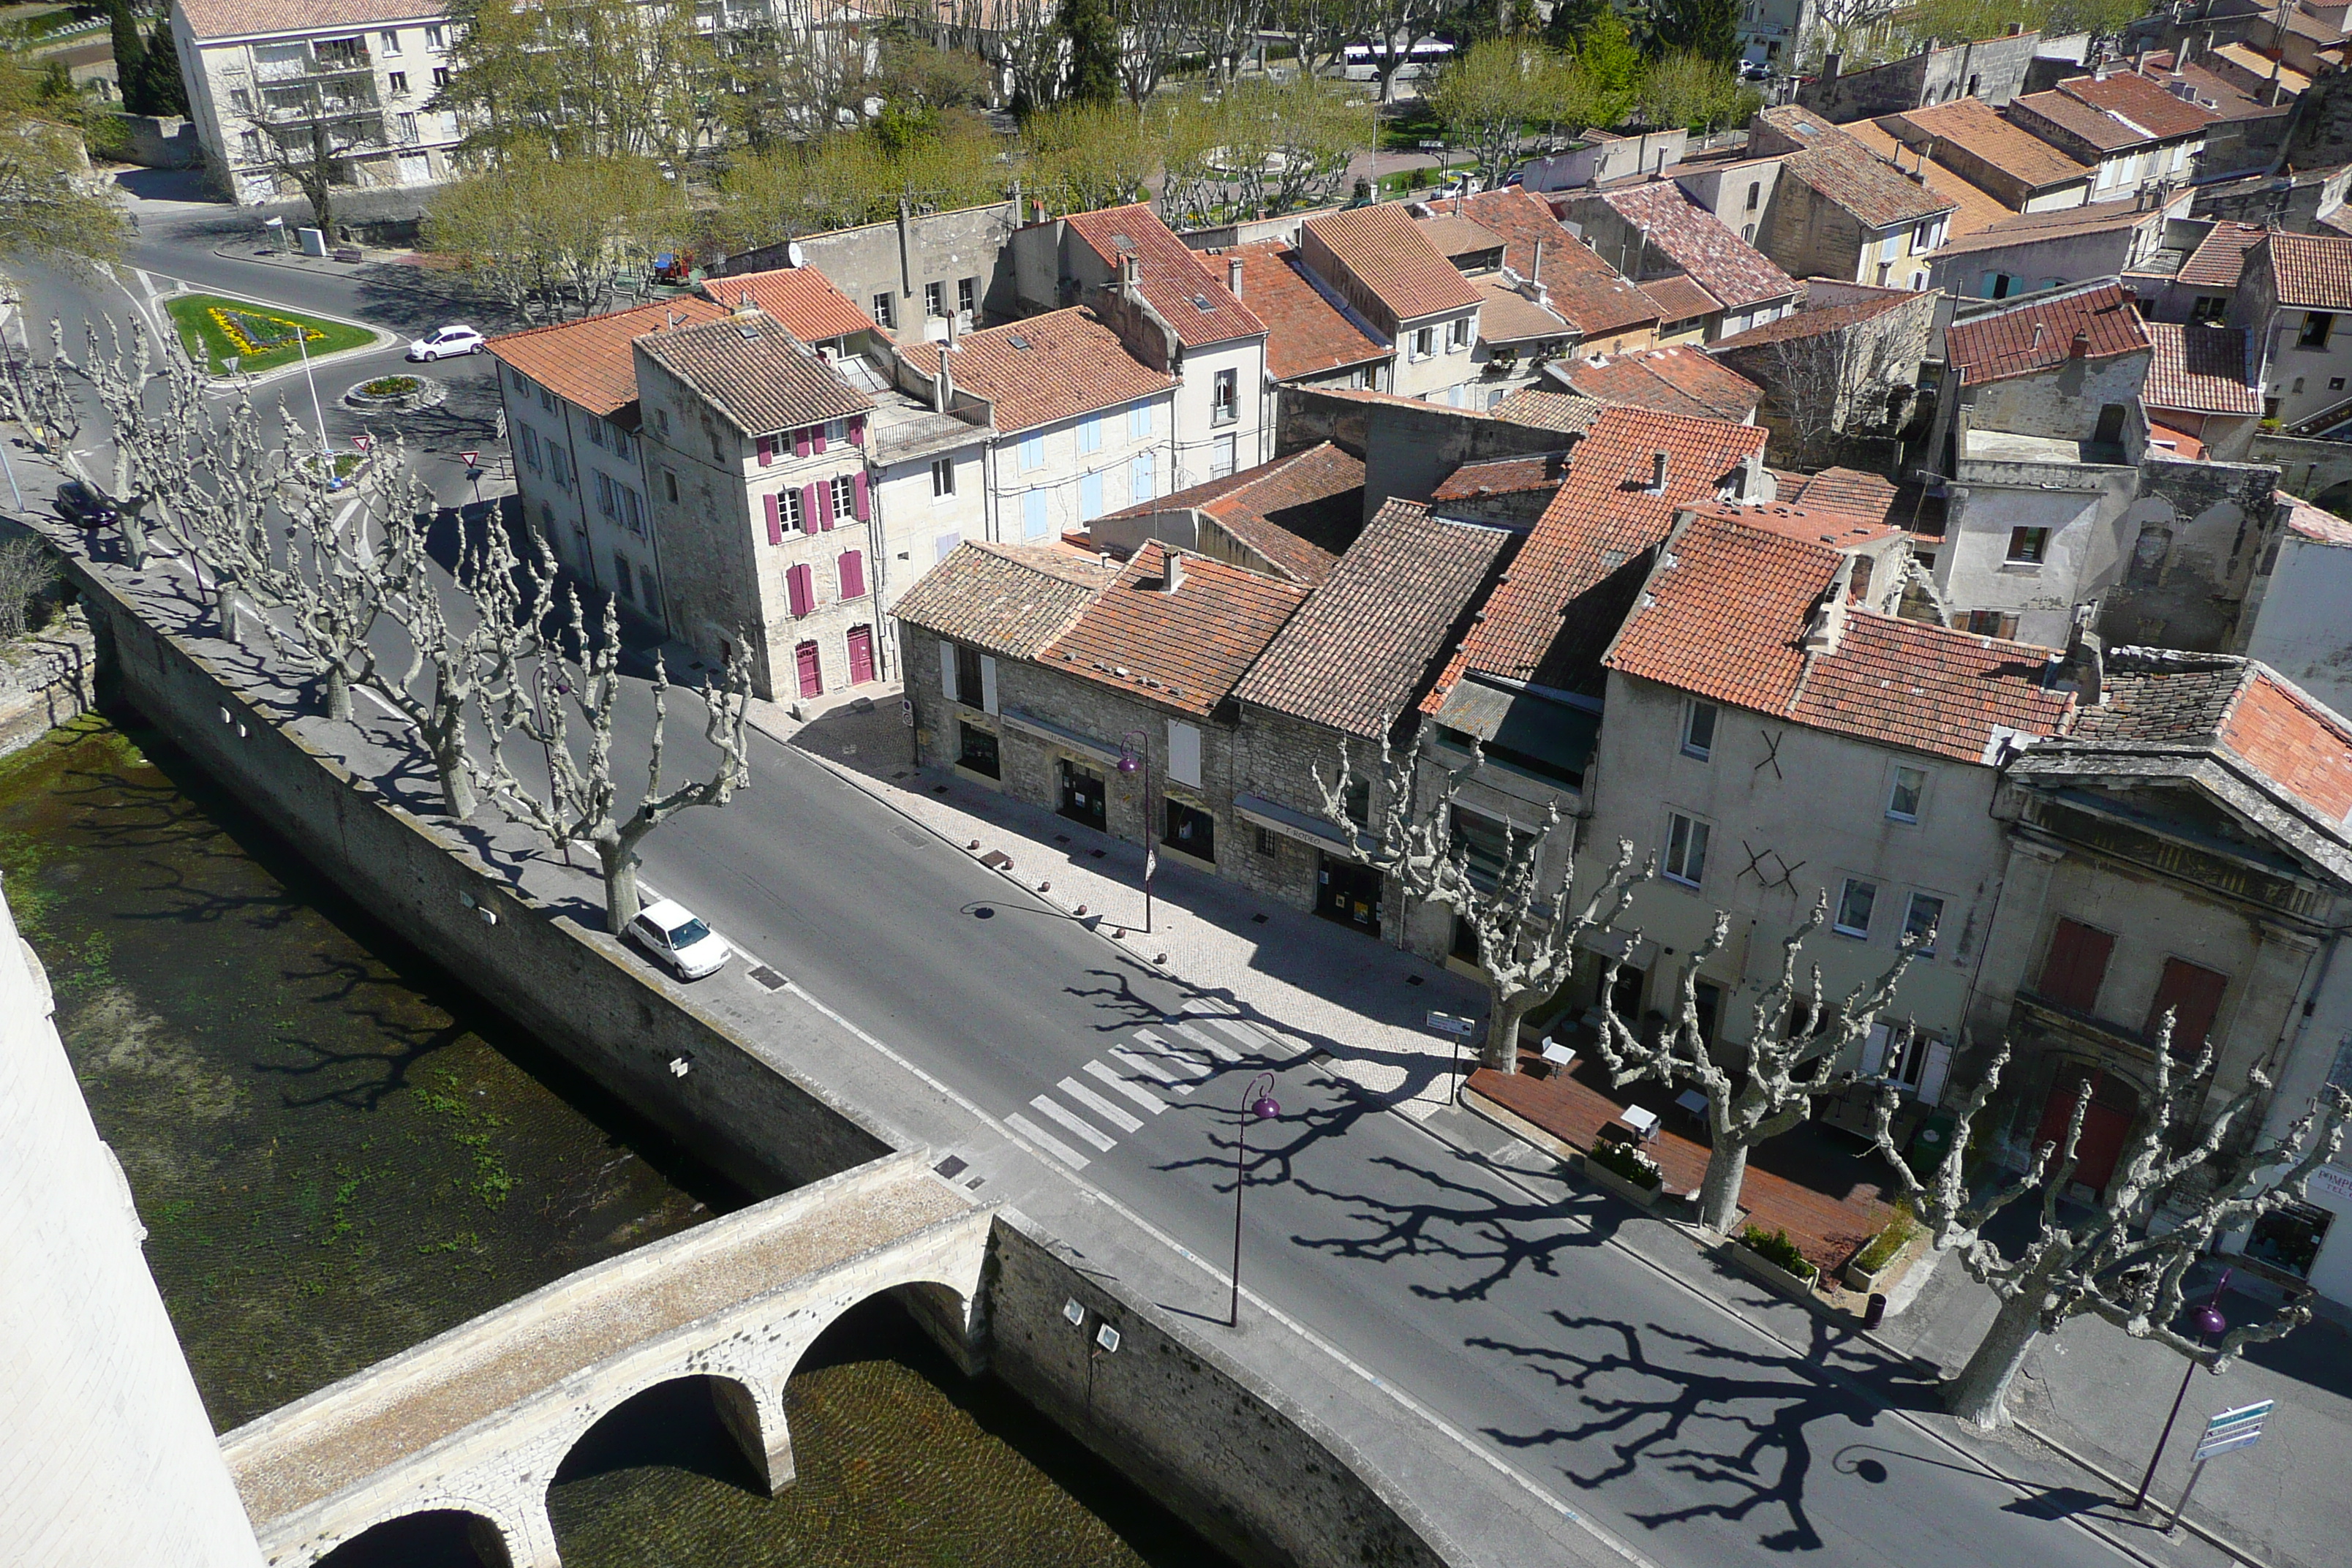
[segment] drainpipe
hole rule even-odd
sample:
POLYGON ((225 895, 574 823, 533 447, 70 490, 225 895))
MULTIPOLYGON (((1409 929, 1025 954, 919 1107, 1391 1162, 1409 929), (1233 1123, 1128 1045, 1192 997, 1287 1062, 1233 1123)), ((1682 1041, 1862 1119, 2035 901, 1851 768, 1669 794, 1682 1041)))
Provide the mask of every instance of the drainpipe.
POLYGON ((2330 931, 2324 940, 2318 952, 2306 958, 2303 978, 2296 990, 2303 1005, 2292 1012, 2265 1060, 2263 1070, 2276 1084, 2278 1072, 2301 1047, 2319 993, 2325 984, 2342 934, 2340 931, 2330 931), (2312 973, 2315 963, 2317 974, 2312 973))

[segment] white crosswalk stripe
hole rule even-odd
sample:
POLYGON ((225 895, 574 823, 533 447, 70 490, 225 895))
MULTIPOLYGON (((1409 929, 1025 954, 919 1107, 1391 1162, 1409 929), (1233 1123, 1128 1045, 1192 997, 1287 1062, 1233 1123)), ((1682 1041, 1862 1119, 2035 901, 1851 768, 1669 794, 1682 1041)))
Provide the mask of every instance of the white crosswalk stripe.
POLYGON ((1131 1133, 1139 1130, 1142 1122, 1109 1100, 1069 1077, 1064 1077, 1055 1086, 1069 1098, 1123 1131, 1131 1133))
POLYGON ((1174 1032, 1208 1051, 1218 1059, 1230 1063, 1237 1063, 1242 1059, 1240 1053, 1209 1030, 1181 1020, 1170 1019, 1168 1025, 1174 1032))
POLYGON ((1124 1096, 1138 1106, 1155 1115, 1164 1112, 1168 1107, 1165 1101, 1140 1086, 1117 1073, 1100 1061, 1090 1061, 1085 1065, 1084 1071, 1124 1096))
POLYGON ((1179 1093, 1188 1095, 1193 1093, 1193 1085, 1181 1081, 1145 1055, 1122 1047, 1110 1047, 1108 1053, 1134 1070, 1170 1087, 1179 1093))
POLYGON ((1077 1152, 1017 1112, 1005 1117, 1006 1123, 1028 1140, 1043 1148, 1076 1171, 1084 1169, 1090 1162, 1087 1157, 1077 1152))
POLYGON ((1031 1100, 1030 1105, 1103 1152, 1108 1152, 1114 1147, 1116 1141, 1104 1134, 1082 1119, 1045 1095, 1041 1094, 1031 1100))
POLYGON ((1198 1057, 1172 1044, 1149 1029, 1137 1029, 1132 1038, 1171 1067, 1183 1078, 1196 1082, 1208 1077, 1213 1069, 1198 1057))
POLYGON ((1297 1055, 1298 1048, 1293 1042, 1223 1010, 1222 1004, 1202 999, 1194 999, 1184 1004, 1182 1011, 1199 1022, 1212 1026, 1234 1039, 1248 1053, 1282 1059, 1297 1055))

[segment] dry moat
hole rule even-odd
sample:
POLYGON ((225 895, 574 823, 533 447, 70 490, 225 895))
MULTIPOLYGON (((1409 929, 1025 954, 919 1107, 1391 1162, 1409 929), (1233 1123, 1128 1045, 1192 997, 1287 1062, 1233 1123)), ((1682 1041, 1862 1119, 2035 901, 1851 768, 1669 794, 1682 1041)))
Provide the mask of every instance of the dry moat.
MULTIPOLYGON (((60 1028, 100 1131, 121 1157, 149 1232, 146 1252, 216 1428, 224 1431, 587 1264, 698 1223, 746 1199, 366 917, 153 732, 125 714, 65 728, 0 764, 0 864, 18 921, 52 976, 60 1028)), ((845 1317, 804 1362, 787 1396, 799 1481, 780 1499, 763 1497, 694 1383, 655 1389, 609 1416, 576 1447, 551 1491, 551 1510, 568 1568, 1223 1563, 1180 1522, 992 1382, 962 1379, 887 1299, 845 1317)), ((376 1532, 329 1560, 417 1565, 473 1562, 462 1534, 430 1521, 376 1532)))

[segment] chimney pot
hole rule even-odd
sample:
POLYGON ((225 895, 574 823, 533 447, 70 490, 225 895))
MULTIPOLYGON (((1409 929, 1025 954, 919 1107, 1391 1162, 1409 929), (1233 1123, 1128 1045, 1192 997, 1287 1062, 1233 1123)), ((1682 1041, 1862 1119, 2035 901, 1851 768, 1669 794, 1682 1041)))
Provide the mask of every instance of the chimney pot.
POLYGON ((1229 292, 1238 300, 1242 296, 1244 267, 1242 258, 1236 256, 1227 258, 1227 285, 1229 292))
POLYGON ((1651 493, 1661 494, 1664 492, 1669 463, 1669 452, 1656 449, 1653 454, 1653 475, 1650 489, 1651 493))
POLYGON ((2090 337, 2086 329, 2078 329, 2074 335, 2070 344, 2069 353, 2072 358, 2088 358, 2090 352, 2090 337))
POLYGON ((1181 589, 1184 576, 1182 553, 1172 547, 1163 549, 1163 574, 1160 591, 1173 595, 1181 589))

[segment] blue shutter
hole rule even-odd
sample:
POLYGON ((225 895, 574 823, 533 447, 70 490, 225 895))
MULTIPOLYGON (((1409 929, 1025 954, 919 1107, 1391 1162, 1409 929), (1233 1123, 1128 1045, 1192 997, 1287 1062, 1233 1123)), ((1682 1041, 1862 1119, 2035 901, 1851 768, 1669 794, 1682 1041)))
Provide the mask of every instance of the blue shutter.
POLYGON ((1048 531, 1046 495, 1043 489, 1034 489, 1025 493, 1023 499, 1024 532, 1026 538, 1034 539, 1044 537, 1048 531))
POLYGON ((1080 481, 1079 510, 1081 521, 1090 521, 1103 514, 1103 478, 1098 472, 1084 475, 1080 481))

